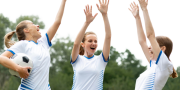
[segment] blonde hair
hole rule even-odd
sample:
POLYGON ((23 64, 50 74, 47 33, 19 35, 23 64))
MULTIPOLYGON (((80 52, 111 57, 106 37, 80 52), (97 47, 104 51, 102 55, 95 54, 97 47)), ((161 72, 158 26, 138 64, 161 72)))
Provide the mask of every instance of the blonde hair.
POLYGON ((6 47, 9 48, 15 44, 16 42, 11 40, 11 39, 15 32, 17 36, 19 41, 21 40, 25 40, 26 37, 24 31, 23 31, 26 27, 27 29, 27 25, 26 21, 28 20, 23 20, 25 21, 21 21, 16 27, 16 31, 14 31, 7 33, 4 37, 4 42, 6 47))
MULTIPOLYGON (((93 32, 86 32, 84 35, 83 40, 82 38, 82 43, 84 43, 86 39, 86 36, 92 34, 97 35, 93 32)), ((84 49, 80 43, 79 55, 84 55, 84 49)))

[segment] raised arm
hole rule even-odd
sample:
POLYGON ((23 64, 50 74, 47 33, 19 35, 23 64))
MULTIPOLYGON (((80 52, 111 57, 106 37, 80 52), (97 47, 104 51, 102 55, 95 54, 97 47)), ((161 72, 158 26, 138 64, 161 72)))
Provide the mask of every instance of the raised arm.
POLYGON ((85 9, 84 12, 86 16, 86 21, 83 26, 79 33, 78 34, 74 42, 74 45, 72 51, 72 57, 71 55, 72 59, 72 62, 74 62, 79 54, 79 47, 82 40, 85 32, 90 23, 92 22, 97 15, 97 12, 93 17, 92 14, 92 5, 90 8, 89 5, 87 5, 86 7, 86 11, 85 9))
POLYGON ((9 59, 12 55, 13 57, 13 54, 8 51, 6 51, 1 55, 0 56, 0 64, 8 68, 18 72, 21 78, 27 78, 29 76, 28 69, 32 69, 29 67, 22 67, 16 64, 9 59))
POLYGON ((100 6, 97 4, 96 4, 98 9, 101 13, 103 17, 105 28, 105 37, 103 49, 103 54, 106 61, 107 61, 109 56, 110 50, 111 36, 111 30, 108 18, 107 14, 109 2, 109 0, 104 0, 106 1, 102 0, 103 1, 99 0, 100 6))
POLYGON ((155 33, 150 19, 147 8, 148 2, 148 0, 144 1, 146 0, 139 0, 140 5, 143 12, 145 22, 146 32, 147 37, 149 40, 151 44, 153 52, 155 56, 155 58, 157 58, 159 54, 161 49, 160 48, 155 37, 155 33))
POLYGON ((149 63, 150 61, 150 57, 149 50, 147 44, 145 35, 143 29, 140 16, 139 15, 139 6, 135 4, 137 3, 134 2, 132 4, 131 2, 130 8, 131 6, 131 10, 129 7, 129 9, 132 13, 136 21, 137 31, 139 44, 140 44, 143 51, 149 63))
POLYGON ((61 24, 62 17, 64 12, 64 8, 65 6, 66 0, 62 0, 61 5, 57 14, 55 20, 53 24, 49 29, 47 32, 49 39, 50 43, 53 38, 55 34, 58 29, 60 24, 61 24))

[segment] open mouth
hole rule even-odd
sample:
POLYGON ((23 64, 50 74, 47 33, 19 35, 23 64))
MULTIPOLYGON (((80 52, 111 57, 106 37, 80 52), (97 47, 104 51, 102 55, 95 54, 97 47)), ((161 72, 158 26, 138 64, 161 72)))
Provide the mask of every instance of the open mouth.
POLYGON ((93 50, 95 50, 95 48, 93 47, 90 48, 93 50))

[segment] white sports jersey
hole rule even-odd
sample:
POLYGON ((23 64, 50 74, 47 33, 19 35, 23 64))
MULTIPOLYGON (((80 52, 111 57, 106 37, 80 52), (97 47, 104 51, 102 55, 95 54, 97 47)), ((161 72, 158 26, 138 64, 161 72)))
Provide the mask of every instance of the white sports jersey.
POLYGON ((145 71, 141 74, 140 75, 136 81, 136 85, 135 90, 162 90, 167 81, 169 77, 173 72, 173 64, 169 61, 167 57, 164 53, 163 51, 160 51, 159 55, 156 61, 150 61, 150 68, 145 71))
POLYGON ((49 74, 50 60, 49 47, 51 46, 51 42, 49 42, 49 39, 47 33, 39 39, 38 40, 36 44, 34 41, 32 41, 22 40, 18 42, 7 50, 8 51, 9 51, 15 55, 17 53, 23 53, 27 55, 32 59, 33 63, 33 69, 31 73, 27 79, 21 79, 21 83, 18 89, 19 90, 51 90, 49 83, 49 74))
MULTIPOLYGON (((71 63, 73 67, 74 73, 73 79, 73 83, 72 90, 103 90, 103 80, 105 68, 107 64, 107 60, 106 62, 105 60, 102 52, 99 56, 95 56, 93 55, 92 57, 88 58, 89 57, 79 55, 76 60, 72 63, 71 61, 71 63)), ((108 59, 109 61, 109 58, 108 59)))

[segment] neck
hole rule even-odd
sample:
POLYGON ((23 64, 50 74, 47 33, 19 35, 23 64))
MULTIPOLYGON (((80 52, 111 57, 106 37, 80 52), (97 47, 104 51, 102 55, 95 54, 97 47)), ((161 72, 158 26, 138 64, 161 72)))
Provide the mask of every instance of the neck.
POLYGON ((34 41, 36 44, 38 39, 36 38, 34 38, 31 36, 28 37, 27 36, 25 40, 29 41, 33 40, 31 41, 34 41))
POLYGON ((85 56, 89 58, 93 56, 95 54, 91 54, 87 52, 85 52, 84 55, 85 56))

